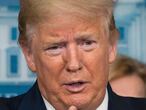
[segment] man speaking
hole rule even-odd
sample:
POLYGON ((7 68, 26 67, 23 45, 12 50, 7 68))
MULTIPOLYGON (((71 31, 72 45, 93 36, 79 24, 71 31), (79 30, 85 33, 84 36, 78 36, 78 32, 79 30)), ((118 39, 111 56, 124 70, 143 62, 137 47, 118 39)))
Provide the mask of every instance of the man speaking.
POLYGON ((37 80, 33 87, 26 93, 22 95, 13 98, 7 99, 1 99, 0 104, 2 106, 9 110, 146 110, 146 100, 142 99, 126 98, 118 96, 114 93, 112 91, 108 82, 109 66, 114 60, 116 56, 118 32, 115 26, 113 15, 113 10, 114 4, 112 0, 20 0, 19 27, 19 43, 21 47, 25 57, 27 64, 31 71, 35 72, 37 76, 37 80))

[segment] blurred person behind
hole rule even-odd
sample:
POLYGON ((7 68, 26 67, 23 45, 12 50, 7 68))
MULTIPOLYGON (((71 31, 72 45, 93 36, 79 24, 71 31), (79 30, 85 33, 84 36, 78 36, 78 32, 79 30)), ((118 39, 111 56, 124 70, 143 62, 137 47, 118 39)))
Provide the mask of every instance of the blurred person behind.
POLYGON ((110 83, 114 91, 119 95, 124 96, 141 97, 146 97, 146 64, 143 63, 133 58, 123 55, 119 55, 111 66, 109 77, 110 83))

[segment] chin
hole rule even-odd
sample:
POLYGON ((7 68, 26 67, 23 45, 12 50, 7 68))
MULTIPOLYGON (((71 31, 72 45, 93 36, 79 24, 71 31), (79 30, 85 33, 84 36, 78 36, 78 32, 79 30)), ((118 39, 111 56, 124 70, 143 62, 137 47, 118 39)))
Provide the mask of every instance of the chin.
POLYGON ((75 106, 79 109, 86 110, 92 102, 93 101, 93 97, 92 99, 93 95, 85 94, 74 94, 68 97, 69 98, 68 102, 66 102, 68 106, 74 105, 75 106))

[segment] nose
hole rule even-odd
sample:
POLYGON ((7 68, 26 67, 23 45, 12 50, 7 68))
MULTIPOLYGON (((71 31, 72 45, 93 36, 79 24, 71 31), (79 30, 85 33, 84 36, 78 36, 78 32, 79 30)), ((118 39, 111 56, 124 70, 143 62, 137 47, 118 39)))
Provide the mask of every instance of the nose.
POLYGON ((82 66, 80 53, 78 47, 77 48, 76 44, 70 44, 67 49, 66 54, 66 59, 65 57, 66 61, 66 70, 69 72, 76 72, 82 69, 82 66))

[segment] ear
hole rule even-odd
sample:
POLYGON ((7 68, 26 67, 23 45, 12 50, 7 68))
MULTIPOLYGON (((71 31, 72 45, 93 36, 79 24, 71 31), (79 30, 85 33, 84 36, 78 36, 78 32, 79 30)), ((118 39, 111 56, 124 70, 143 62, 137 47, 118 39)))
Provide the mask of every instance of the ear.
POLYGON ((33 55, 30 48, 27 46, 21 46, 22 50, 26 60, 27 64, 29 68, 32 72, 36 72, 36 68, 33 55))
POLYGON ((109 63, 111 63, 115 60, 117 53, 117 40, 116 42, 110 45, 109 50, 109 63))
POLYGON ((115 30, 112 30, 110 34, 112 37, 110 41, 109 55, 109 63, 111 63, 115 60, 117 53, 117 42, 118 44, 119 33, 117 29, 113 29, 115 30))

